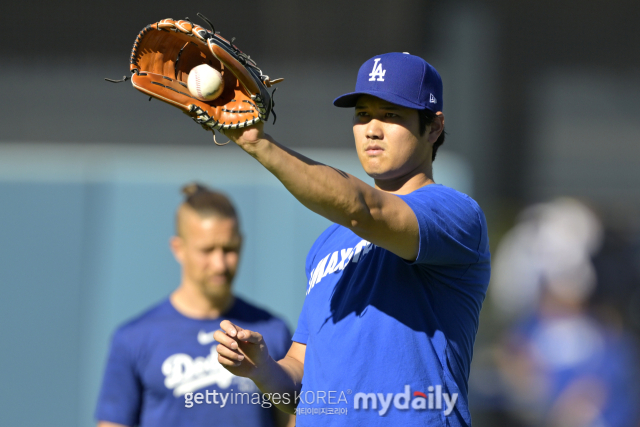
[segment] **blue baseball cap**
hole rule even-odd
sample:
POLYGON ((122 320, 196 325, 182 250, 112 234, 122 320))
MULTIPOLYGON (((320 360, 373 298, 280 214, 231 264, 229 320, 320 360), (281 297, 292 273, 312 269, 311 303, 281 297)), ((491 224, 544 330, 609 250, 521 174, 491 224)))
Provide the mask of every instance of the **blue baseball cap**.
POLYGON ((394 52, 375 56, 364 63, 359 70, 356 85, 355 92, 345 94, 337 98, 333 102, 335 106, 344 108, 355 107, 358 98, 362 95, 368 94, 397 105, 415 109, 428 109, 434 112, 443 111, 443 89, 441 77, 434 67, 421 58, 407 53, 394 52))

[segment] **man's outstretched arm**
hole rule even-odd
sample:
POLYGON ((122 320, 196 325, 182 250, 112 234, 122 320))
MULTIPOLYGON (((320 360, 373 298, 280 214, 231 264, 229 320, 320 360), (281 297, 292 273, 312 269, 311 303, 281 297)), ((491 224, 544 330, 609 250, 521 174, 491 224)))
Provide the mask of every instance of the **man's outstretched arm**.
POLYGON ((251 128, 225 131, 226 135, 236 142, 239 146, 257 160, 284 184, 288 191, 306 207, 332 221, 348 228, 361 237, 400 256, 405 259, 414 260, 418 252, 418 222, 411 208, 397 196, 374 188, 353 176, 331 167, 311 160, 281 145, 262 131, 262 122, 251 128))
POLYGON ((276 362, 269 354, 262 335, 257 332, 243 329, 225 319, 221 324, 221 329, 215 332, 214 337, 219 343, 217 350, 219 363, 235 375, 250 378, 263 393, 273 394, 278 393, 278 399, 273 396, 272 401, 277 408, 293 415, 296 406, 295 395, 300 392, 302 378, 304 370, 305 344, 294 342, 284 359, 276 362))

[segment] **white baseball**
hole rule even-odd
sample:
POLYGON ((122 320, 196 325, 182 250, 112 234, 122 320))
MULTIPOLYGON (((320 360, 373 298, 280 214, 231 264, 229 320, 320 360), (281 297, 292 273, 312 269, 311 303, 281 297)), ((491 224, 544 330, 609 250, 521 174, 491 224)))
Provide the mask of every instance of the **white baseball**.
POLYGON ((221 73, 207 64, 202 64, 192 68, 188 76, 187 86, 191 94, 196 98, 203 101, 210 101, 216 99, 224 91, 224 82, 221 73))

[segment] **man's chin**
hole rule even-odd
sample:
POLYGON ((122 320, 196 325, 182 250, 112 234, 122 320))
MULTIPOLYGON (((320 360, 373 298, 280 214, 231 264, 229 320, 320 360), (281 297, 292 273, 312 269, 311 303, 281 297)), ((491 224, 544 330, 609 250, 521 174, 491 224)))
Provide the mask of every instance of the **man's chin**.
POLYGON ((390 180, 396 179, 398 174, 397 171, 392 171, 386 170, 380 168, 365 170, 368 176, 372 178, 377 181, 381 181, 390 180))
POLYGON ((226 288, 227 289, 206 289, 204 293, 207 298, 212 301, 217 301, 218 303, 222 303, 232 296, 230 289, 226 288))
POLYGON ((388 173, 388 171, 378 165, 363 165, 363 169, 364 169, 366 174, 372 178, 377 179, 383 178, 386 173, 388 173))
POLYGON ((216 293, 226 293, 230 291, 231 286, 228 282, 222 283, 210 283, 210 282, 205 285, 205 289, 207 292, 216 293))
POLYGON ((222 282, 211 281, 207 281, 201 285, 201 289, 205 295, 210 298, 215 298, 215 299, 228 297, 231 293, 231 285, 228 281, 222 282))

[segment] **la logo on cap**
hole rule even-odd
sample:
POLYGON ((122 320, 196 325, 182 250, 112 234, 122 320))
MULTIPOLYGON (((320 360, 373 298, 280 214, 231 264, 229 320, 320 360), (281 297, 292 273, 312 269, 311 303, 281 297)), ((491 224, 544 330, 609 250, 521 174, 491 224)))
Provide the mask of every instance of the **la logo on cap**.
POLYGON ((382 69, 382 64, 378 61, 380 61, 380 58, 375 58, 374 63, 372 71, 369 75, 370 77, 369 81, 376 81, 376 77, 377 77, 377 81, 384 81, 384 76, 386 72, 387 71, 382 69))
POLYGON ((343 108, 354 108, 362 95, 370 95, 399 106, 419 110, 428 109, 435 113, 442 110, 442 104, 443 94, 441 77, 435 68, 421 58, 407 53, 392 52, 374 56, 365 61, 358 70, 355 91, 342 95, 334 100, 334 105, 343 108))

